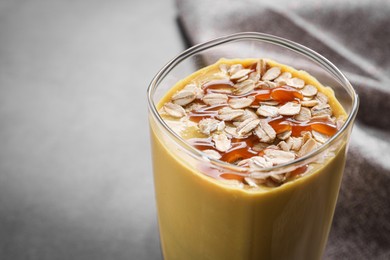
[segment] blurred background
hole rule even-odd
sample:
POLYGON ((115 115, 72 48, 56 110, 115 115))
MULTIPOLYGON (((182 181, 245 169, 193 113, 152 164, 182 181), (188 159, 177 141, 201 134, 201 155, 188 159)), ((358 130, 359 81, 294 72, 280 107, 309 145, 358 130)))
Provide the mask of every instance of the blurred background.
POLYGON ((176 15, 173 0, 85 0, 81 1, 39 0, 32 1, 16 0, 1 0, 0 5, 0 260, 29 259, 161 259, 156 221, 147 118, 146 89, 154 74, 170 59, 184 49, 175 20, 176 15))
POLYGON ((298 1, 214 0, 0 0, 0 260, 102 259, 161 260, 154 196, 147 115, 146 90, 152 78, 162 66, 188 46, 219 36, 242 31, 259 31, 273 34, 299 42, 321 53, 337 65, 349 78, 359 94, 361 102, 357 123, 354 128, 345 172, 325 259, 390 259, 390 118, 387 113, 390 109, 390 47, 390 0, 302 0, 298 1))

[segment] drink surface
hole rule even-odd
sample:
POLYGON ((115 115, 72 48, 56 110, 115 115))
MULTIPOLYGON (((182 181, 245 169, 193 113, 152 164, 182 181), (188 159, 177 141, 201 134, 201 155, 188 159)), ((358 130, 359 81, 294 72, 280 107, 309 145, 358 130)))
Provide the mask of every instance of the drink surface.
POLYGON ((198 71, 177 83, 159 102, 158 107, 165 121, 179 135, 208 156, 249 170, 241 174, 213 168, 213 160, 209 162, 195 158, 168 137, 161 125, 151 119, 151 129, 154 175, 159 226, 164 259, 214 259, 250 260, 261 259, 321 259, 326 242, 332 219, 345 161, 345 147, 347 136, 340 136, 338 144, 316 160, 276 175, 264 175, 265 166, 287 164, 304 156, 325 143, 340 127, 347 114, 334 96, 332 90, 323 86, 309 74, 272 61, 266 61, 266 66, 258 77, 262 78, 271 67, 280 67, 280 75, 289 72, 291 76, 289 81, 276 86, 275 79, 262 81, 268 82, 269 86, 255 87, 249 95, 234 92, 237 79, 227 79, 222 75, 216 77, 214 73, 228 73, 232 65, 241 64, 242 70, 249 69, 248 78, 257 71, 259 59, 243 60, 224 60, 198 71), (246 131, 238 133, 237 128, 244 121, 222 120, 217 111, 228 108, 238 110, 252 110, 259 121, 250 131, 250 137, 246 131), (289 115, 280 108, 289 103, 299 104, 311 111, 311 119, 300 120, 300 112, 289 115), (228 104, 239 98, 250 98, 250 106, 242 108, 233 108, 228 104), (275 132, 275 137, 263 136, 260 130, 255 130, 261 124, 268 124, 275 132), (313 109, 320 101, 327 99, 324 111, 313 120, 313 109), (198 99, 179 93, 184 89, 194 91, 192 84, 200 88, 198 99), (200 130, 199 122, 218 119, 216 130, 208 125, 200 130), (315 86, 317 95, 301 93, 306 85, 315 86), (307 151, 299 152, 308 140, 314 140, 316 145, 307 151), (272 151, 291 153, 275 162, 272 151), (225 137, 221 137, 222 143, 217 145, 215 136, 224 133, 231 145, 224 144, 225 137), (298 148, 287 142, 289 138, 302 141, 298 148), (272 116, 264 113, 275 110, 267 107, 273 107, 283 114, 272 116), (226 100, 221 104, 209 104, 213 99, 226 100), (182 105, 172 102, 184 97, 182 105), (225 94, 226 96, 219 95, 204 99, 209 94, 225 94), (260 106, 266 106, 269 110, 261 111, 260 106), (303 106, 302 101, 313 102, 303 106), (225 132, 230 127, 236 131, 225 132), (304 87, 301 82, 293 78, 304 80, 304 87), (205 110, 203 104, 212 108, 205 110), (299 87, 290 86, 299 83, 299 87))
POLYGON ((240 175, 224 172, 212 177, 219 179, 235 180, 248 187, 256 188, 260 186, 278 186, 286 182, 305 175, 310 170, 307 164, 292 171, 281 174, 259 174, 263 169, 291 162, 304 156, 313 151, 325 143, 337 132, 344 122, 346 115, 341 105, 337 102, 331 89, 323 86, 309 74, 269 60, 260 59, 236 60, 222 60, 191 75, 177 84, 165 97, 159 104, 160 113, 167 124, 180 136, 197 149, 202 151, 211 158, 242 167, 247 168, 247 173, 240 175))

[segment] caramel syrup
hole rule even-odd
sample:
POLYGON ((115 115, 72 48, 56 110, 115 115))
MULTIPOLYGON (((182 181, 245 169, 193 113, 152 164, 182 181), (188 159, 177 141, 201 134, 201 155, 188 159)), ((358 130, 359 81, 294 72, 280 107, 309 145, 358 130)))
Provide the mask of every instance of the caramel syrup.
MULTIPOLYGON (((257 89, 246 94, 240 95, 236 95, 234 85, 237 82, 227 79, 213 80, 204 84, 202 87, 204 94, 213 93, 221 93, 221 90, 227 90, 232 93, 227 93, 228 100, 237 98, 254 96, 254 100, 251 105, 258 105, 262 102, 267 101, 275 101, 281 104, 289 102, 298 102, 303 99, 303 95, 296 89, 286 85, 270 89, 257 89)), ((256 156, 260 156, 264 155, 264 151, 254 151, 253 146, 259 142, 257 136, 251 135, 250 137, 241 139, 233 138, 231 148, 225 152, 221 152, 216 149, 211 137, 203 138, 193 138, 188 140, 190 144, 201 151, 209 149, 216 150, 221 156, 221 160, 233 164, 241 160, 247 159, 256 156)), ((275 118, 266 118, 271 126, 277 134, 287 131, 292 131, 292 136, 296 137, 301 136, 302 131, 309 131, 313 130, 329 136, 333 136, 337 132, 337 128, 335 124, 329 120, 325 119, 312 119, 304 122, 295 120, 292 116, 280 116, 275 118)), ((188 114, 191 121, 198 122, 206 118, 215 118, 218 114, 218 110, 229 105, 227 104, 219 104, 221 105, 207 106, 191 112, 188 114)), ((223 178, 244 181, 244 176, 226 172, 219 175, 223 178)), ((308 166, 305 165, 289 173, 289 179, 293 178, 306 172, 308 166)), ((255 65, 248 67, 255 72, 255 65)), ((203 104, 200 100, 200 104, 203 104)))
POLYGON ((215 118, 218 114, 218 110, 229 105, 225 104, 220 104, 222 105, 206 106, 201 108, 195 111, 190 112, 189 115, 190 120, 197 123, 203 119, 208 118, 215 118))
POLYGON ((258 155, 258 152, 255 151, 251 148, 255 145, 254 144, 259 142, 257 137, 253 135, 247 138, 243 139, 232 138, 232 146, 229 150, 222 154, 221 160, 233 164, 241 160, 247 159, 252 157, 258 155))
POLYGON ((213 93, 214 91, 212 90, 221 89, 234 89, 234 82, 228 79, 220 79, 216 80, 213 80, 208 82, 203 85, 203 89, 205 94, 208 93, 213 93))
POLYGON ((234 163, 240 160, 247 159, 259 154, 251 148, 255 145, 254 144, 259 142, 256 136, 253 135, 244 139, 233 138, 231 148, 225 152, 221 152, 217 151, 211 137, 203 138, 192 138, 187 140, 191 145, 198 149, 202 151, 209 149, 215 150, 222 155, 221 160, 230 163, 234 163))
POLYGON ((333 136, 337 132, 337 128, 331 121, 324 119, 313 119, 306 121, 301 122, 294 119, 291 117, 282 116, 272 119, 268 122, 277 134, 287 131, 292 131, 292 136, 296 137, 301 136, 302 131, 309 131, 314 130, 321 133, 329 136, 333 136))
POLYGON ((271 96, 272 100, 278 101, 280 103, 284 103, 296 100, 301 100, 303 99, 303 95, 297 90, 293 88, 286 85, 285 86, 279 87, 272 89, 271 96))

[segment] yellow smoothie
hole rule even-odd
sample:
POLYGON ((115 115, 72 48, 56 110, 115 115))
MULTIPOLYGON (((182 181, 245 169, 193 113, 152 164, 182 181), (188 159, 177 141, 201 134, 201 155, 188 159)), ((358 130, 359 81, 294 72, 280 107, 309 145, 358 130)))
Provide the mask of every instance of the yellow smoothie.
MULTIPOLYGON (((320 259, 323 253, 331 224, 345 162, 347 136, 340 136, 336 146, 329 147, 329 153, 325 152, 312 162, 303 162, 307 169, 305 173, 275 186, 261 185, 253 187, 233 181, 210 177, 209 170, 213 168, 213 163, 197 158, 178 146, 158 123, 150 119, 155 188, 161 241, 164 259, 195 260, 208 259, 212 260, 287 259, 320 259)), ((217 63, 200 70, 177 83, 163 98, 158 105, 158 109, 162 108, 178 90, 182 89, 191 82, 201 82, 209 79, 210 73, 215 73, 222 63, 230 65, 239 63, 246 67, 254 63, 255 59, 246 60, 221 60, 217 63)), ((334 116, 338 118, 346 118, 346 113, 335 97, 332 90, 323 86, 315 79, 305 72, 271 61, 267 60, 268 66, 281 68, 282 72, 287 72, 313 86, 328 97, 334 116)), ((182 132, 184 140, 198 135, 197 131, 190 130, 182 132)))

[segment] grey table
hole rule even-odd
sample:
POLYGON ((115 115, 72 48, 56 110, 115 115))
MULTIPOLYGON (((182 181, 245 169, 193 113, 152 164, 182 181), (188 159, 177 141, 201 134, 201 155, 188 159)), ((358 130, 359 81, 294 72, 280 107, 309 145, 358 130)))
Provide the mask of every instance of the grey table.
POLYGON ((162 65, 184 48, 175 20, 175 8, 172 0, 117 0, 113 1, 99 0, 70 1, 46 0, 39 1, 1 0, 0 5, 0 259, 127 259, 148 260, 161 259, 156 220, 147 123, 146 88, 152 77, 162 65))

